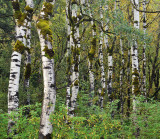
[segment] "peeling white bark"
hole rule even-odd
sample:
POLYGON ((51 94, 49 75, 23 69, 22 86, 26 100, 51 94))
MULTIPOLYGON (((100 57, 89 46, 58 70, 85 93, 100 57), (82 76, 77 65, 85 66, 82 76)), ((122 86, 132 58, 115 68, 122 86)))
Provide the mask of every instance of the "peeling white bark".
MULTIPOLYGON (((143 72, 142 87, 142 91, 144 94, 147 99, 146 83, 146 56, 145 52, 146 46, 146 42, 144 42, 143 49, 143 72)), ((144 36, 146 33, 146 14, 147 13, 143 12, 143 26, 144 36)), ((143 0, 143 10, 146 11, 146 0, 143 0)))
MULTIPOLYGON (((92 70, 93 68, 93 63, 88 57, 88 66, 89 74, 90 88, 89 97, 92 99, 95 92, 94 89, 95 87, 94 82, 95 78, 94 80, 94 74, 92 70)), ((92 35, 93 39, 96 38, 96 33, 94 29, 93 28, 94 23, 92 19, 91 23, 92 27, 92 35)), ((90 8, 91 8, 89 3, 87 0, 87 5, 88 3, 90 17, 93 18, 93 16, 90 8)))
MULTIPOLYGON (((46 45, 47 46, 49 50, 50 48, 52 51, 52 43, 45 37, 40 33, 41 31, 41 29, 37 29, 39 37, 41 48, 42 65, 43 73, 44 91, 43 103, 42 108, 41 120, 40 124, 39 139, 50 138, 51 138, 51 135, 53 128, 50 122, 49 118, 51 113, 53 113, 55 108, 56 96, 55 76, 54 67, 54 59, 50 59, 45 56, 45 51, 43 51, 46 45)), ((40 17, 43 19, 45 19, 45 13, 42 11, 40 13, 40 17)), ((55 1, 49 3, 54 4, 55 1)), ((42 9, 45 7, 43 5, 42 9)), ((48 18, 50 18, 49 15, 48 18)))
MULTIPOLYGON (((109 46, 108 35, 106 33, 104 36, 104 42, 105 46, 104 44, 106 50, 109 46)), ((108 25, 109 21, 109 18, 106 17, 109 15, 104 15, 106 16, 105 21, 105 30, 107 31, 109 29, 108 25)), ((108 11, 108 4, 105 4, 105 11, 108 11)), ((105 1, 108 2, 108 0, 105 1)))
POLYGON ((8 111, 9 115, 12 111, 16 111, 18 109, 19 103, 19 98, 18 94, 19 90, 19 86, 20 72, 21 58, 21 54, 15 51, 12 54, 11 60, 10 75, 9 83, 8 92, 8 111))
MULTIPOLYGON (((27 40, 26 48, 27 46, 30 50, 31 46, 31 27, 32 13, 27 12, 29 13, 26 12, 28 11, 24 11, 27 13, 27 19, 26 28, 27 26, 26 35, 27 39, 26 42, 27 40)), ((27 94, 27 100, 26 104, 29 105, 30 105, 30 95, 28 91, 29 85, 29 78, 28 78, 24 80, 24 86, 26 90, 27 94)), ((31 54, 27 51, 25 51, 26 56, 25 61, 25 65, 28 66, 26 65, 31 64, 31 54)), ((30 8, 34 8, 33 0, 25 0, 26 2, 26 6, 29 6, 30 8)))
POLYGON ((121 109, 121 113, 123 113, 123 107, 124 101, 123 103, 124 99, 124 95, 123 92, 124 94, 123 89, 123 83, 124 69, 124 63, 125 65, 124 60, 124 55, 123 46, 122 39, 120 39, 120 43, 121 53, 122 67, 121 71, 120 72, 120 89, 121 87, 120 92, 120 99, 121 109))
MULTIPOLYGON (((70 48, 71 44, 70 46, 70 40, 71 28, 68 17, 69 17, 69 15, 68 11, 70 7, 69 6, 69 0, 66 0, 66 16, 67 30, 67 37, 68 35, 67 40, 67 58, 70 58, 71 56, 71 46, 70 48)), ((71 82, 71 76, 70 75, 66 75, 68 76, 68 85, 66 89, 66 102, 67 114, 69 114, 70 100, 71 88, 70 90, 71 82)), ((68 73, 72 71, 71 70, 70 63, 67 63, 69 67, 68 68, 69 72, 68 70, 68 73)), ((69 60, 68 62, 70 62, 69 60)))
MULTIPOLYGON (((73 60, 76 62, 72 64, 72 80, 71 78, 72 86, 71 90, 72 92, 71 103, 71 107, 70 112, 71 116, 74 116, 75 114, 76 105, 77 97, 79 89, 79 67, 80 55, 76 54, 76 56, 73 56, 73 60), (78 59, 76 58, 77 56, 78 58, 78 59), (74 69, 77 68, 76 70, 74 69)), ((70 36, 73 36, 70 39, 70 44, 72 48, 73 46, 73 49, 77 49, 78 47, 80 50, 80 43, 78 39, 79 39, 79 28, 72 24, 72 28, 74 31, 74 32, 72 31, 70 32, 74 34, 70 36)), ((78 21, 77 16, 77 4, 72 4, 71 8, 72 10, 72 19, 76 18, 78 21)))
MULTIPOLYGON (((47 136, 47 135, 52 133, 52 126, 49 119, 50 114, 54 112, 56 97, 55 81, 54 64, 54 59, 49 59, 45 56, 45 52, 42 50, 46 47, 43 47, 47 44, 45 43, 46 41, 43 36, 43 35, 40 34, 40 29, 38 29, 38 31, 40 42, 41 47, 42 63, 43 74, 44 86, 44 94, 42 110, 41 118, 40 129, 40 133, 44 135, 42 136, 47 136)), ((48 48, 51 49, 52 49, 51 43, 50 45, 48 41, 48 48)))
POLYGON ((111 97, 112 93, 112 81, 113 67, 113 59, 112 55, 108 54, 108 82, 107 87, 108 93, 109 101, 112 102, 112 95, 111 97))
MULTIPOLYGON (((22 57, 21 53, 14 51, 13 52, 11 58, 10 75, 8 91, 8 112, 9 114, 14 111, 17 111, 19 106, 19 94, 18 96, 19 90, 19 86, 20 74, 21 58, 22 57)), ((18 25, 17 20, 18 19, 15 19, 16 23, 16 29, 15 27, 16 33, 16 40, 17 40, 21 41, 25 46, 26 44, 26 40, 25 36, 26 32, 26 26, 25 28, 26 19, 24 22, 24 26, 20 25, 18 25)), ((10 119, 8 123, 8 133, 12 132, 12 126, 16 123, 10 119)), ((16 0, 12 0, 12 2, 16 2, 16 0)))
MULTIPOLYGON (((133 45, 132 43, 131 48, 132 64, 132 87, 133 103, 133 113, 136 114, 137 108, 137 105, 138 101, 136 100, 136 96, 138 92, 139 94, 139 75, 138 77, 139 72, 138 65, 139 65, 138 60, 138 46, 137 41, 134 37, 133 41, 133 45)), ((137 29, 139 29, 139 10, 138 12, 135 8, 134 11, 134 27, 137 29)), ((137 122, 137 116, 135 115, 133 118, 133 122, 136 127, 136 129, 135 136, 137 137, 139 133, 138 132, 138 126, 136 120, 137 122)), ((138 9, 139 9, 139 0, 135 0, 135 3, 138 9)))
MULTIPOLYGON (((103 108, 103 103, 105 91, 106 86, 105 81, 105 75, 103 61, 103 54, 102 49, 103 51, 102 47, 103 43, 103 36, 102 38, 103 34, 103 32, 101 29, 100 36, 99 51, 98 49, 99 52, 99 56, 98 56, 100 64, 101 74, 101 90, 104 90, 100 92, 103 92, 103 94, 101 94, 100 99, 100 107, 103 108)), ((101 23, 103 27, 103 18, 102 5, 100 7, 100 13, 101 23)))

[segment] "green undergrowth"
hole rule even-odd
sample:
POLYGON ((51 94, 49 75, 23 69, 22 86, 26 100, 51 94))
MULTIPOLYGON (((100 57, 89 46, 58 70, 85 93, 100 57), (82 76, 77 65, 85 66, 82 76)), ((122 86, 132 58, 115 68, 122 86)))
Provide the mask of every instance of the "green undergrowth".
MULTIPOLYGON (((57 102, 58 107, 56 107, 55 112, 50 116, 50 120, 53 126, 53 132, 52 134, 53 138, 63 138, 67 139, 82 138, 90 138, 97 139, 101 138, 106 139, 125 138, 134 139, 135 137, 134 133, 136 132, 136 128, 140 128, 140 133, 138 137, 140 139, 158 139, 160 136, 160 103, 156 101, 150 99, 148 103, 144 103, 145 98, 141 96, 137 98, 137 110, 135 114, 131 112, 130 117, 123 115, 123 116, 118 113, 116 108, 118 101, 116 100, 111 104, 113 105, 107 104, 105 105, 103 110, 98 107, 100 106, 92 105, 91 107, 87 106, 88 99, 88 95, 83 94, 83 98, 79 96, 78 99, 78 104, 75 117, 71 117, 67 115, 67 110, 65 105, 61 103, 57 102), (111 117, 111 113, 115 112, 114 113, 114 117, 111 117)), ((24 106, 19 109, 18 113, 12 113, 8 118, 8 115, 2 111, 0 111, 0 138, 14 137, 14 138, 27 139, 25 138, 31 139, 38 138, 41 110, 41 104, 37 104, 29 106, 24 106), (13 133, 8 136, 7 133, 7 122, 9 117, 17 124, 13 127, 18 133, 16 137, 13 136, 13 133), (28 114, 25 113, 26 109, 30 109, 30 113, 28 114), (18 119, 14 118, 18 116, 18 119)))

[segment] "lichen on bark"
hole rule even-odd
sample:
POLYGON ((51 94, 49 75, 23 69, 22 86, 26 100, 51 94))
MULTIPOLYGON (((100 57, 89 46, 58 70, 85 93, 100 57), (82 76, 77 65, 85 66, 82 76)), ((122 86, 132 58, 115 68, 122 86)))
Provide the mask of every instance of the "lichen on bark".
POLYGON ((52 49, 48 49, 48 46, 47 45, 43 47, 46 47, 42 50, 45 52, 45 56, 50 59, 53 59, 54 55, 54 50, 52 49))
POLYGON ((31 64, 29 63, 25 66, 25 70, 24 75, 25 79, 29 79, 29 78, 31 74, 31 64))

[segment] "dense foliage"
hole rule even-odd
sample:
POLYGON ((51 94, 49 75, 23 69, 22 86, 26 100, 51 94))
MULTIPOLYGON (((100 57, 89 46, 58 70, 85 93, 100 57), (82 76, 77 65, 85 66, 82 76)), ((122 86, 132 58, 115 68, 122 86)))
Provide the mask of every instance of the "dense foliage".
MULTIPOLYGON (((160 138, 160 103, 159 68, 159 54, 160 32, 160 18, 159 13, 147 13, 147 32, 145 35, 142 28, 143 16, 141 11, 140 13, 140 30, 135 29, 133 26, 133 22, 132 5, 129 0, 123 0, 120 2, 121 8, 114 10, 114 1, 108 1, 109 9, 107 12, 103 6, 104 23, 109 21, 109 27, 108 32, 103 32, 103 38, 107 33, 109 37, 109 47, 106 49, 103 43, 103 47, 104 63, 106 83, 107 85, 108 59, 107 55, 112 53, 113 57, 113 71, 112 80, 113 84, 112 93, 113 103, 110 103, 107 95, 101 93, 104 97, 104 101, 103 110, 99 106, 99 90, 101 87, 100 63, 98 57, 98 51, 100 36, 100 8, 99 10, 100 4, 99 0, 95 0, 91 7, 91 11, 93 12, 93 17, 95 21, 96 34, 96 46, 92 60, 93 67, 92 71, 95 77, 95 91, 91 107, 89 104, 91 100, 89 96, 90 90, 88 63, 89 52, 92 41, 92 27, 90 21, 86 21, 79 25, 80 29, 80 39, 81 43, 79 69, 79 90, 77 103, 77 107, 75 111, 76 115, 74 118, 67 115, 66 103, 66 87, 68 83, 67 77, 69 73, 67 69, 67 38, 66 11, 64 10, 66 6, 66 0, 56 0, 53 11, 54 15, 48 23, 47 26, 51 28, 52 32, 53 45, 55 65, 56 91, 56 101, 55 112, 50 116, 50 120, 53 126, 52 138, 65 138, 69 139, 74 138, 93 138, 97 139, 118 138, 135 138, 137 133, 140 139, 152 139, 160 138), (132 101, 131 89, 132 85, 131 77, 134 73, 128 72, 128 66, 131 70, 131 58, 128 62, 128 51, 130 50, 133 39, 137 39, 138 47, 139 69, 139 78, 140 80, 139 89, 141 89, 141 81, 143 77, 143 45, 146 44, 146 55, 147 59, 146 64, 146 79, 147 99, 142 91, 136 98, 136 112, 132 111, 133 106, 132 101), (123 92, 124 109, 123 114, 120 110, 120 93, 123 92), (120 38, 122 38, 124 47, 124 54, 122 57, 122 53, 120 49, 120 38), (120 83, 120 70, 124 68, 122 86, 120 83), (123 66, 121 62, 123 57, 125 62, 123 66), (127 108, 129 104, 131 108, 127 108)), ((9 79, 11 55, 15 42, 15 25, 11 2, 6 0, 7 1, 0 1, 0 126, 0 138, 4 139, 8 137, 24 139, 28 138, 31 139, 38 138, 40 120, 43 95, 43 80, 41 56, 40 44, 38 36, 36 23, 38 19, 40 9, 43 3, 39 0, 34 0, 35 5, 31 31, 32 38, 31 41, 32 48, 31 49, 31 67, 30 86, 28 91, 30 95, 31 105, 26 105, 27 95, 26 91, 24 88, 25 73, 24 66, 25 55, 22 55, 22 59, 19 92, 20 107, 17 112, 13 112, 11 115, 7 114, 7 96, 9 79), (7 132, 8 120, 11 119, 16 123, 12 128, 19 134, 12 133, 8 135, 7 132)), ((155 0, 149 2, 147 9, 156 11, 159 8, 160 2, 155 0)), ((89 15, 90 10, 84 7, 85 14, 89 15)), ((25 2, 20 0, 21 8, 24 8, 25 2)), ((102 0, 102 5, 106 5, 106 1, 102 0)), ((78 12, 82 9, 80 4, 78 12)), ((142 3, 139 8, 142 9, 142 3)))

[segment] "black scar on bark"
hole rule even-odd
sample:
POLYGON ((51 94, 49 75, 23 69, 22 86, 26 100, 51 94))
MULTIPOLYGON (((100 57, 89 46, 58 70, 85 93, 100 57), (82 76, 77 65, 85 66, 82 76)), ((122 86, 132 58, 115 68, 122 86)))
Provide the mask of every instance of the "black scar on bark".
POLYGON ((55 84, 51 84, 50 87, 55 87, 55 84))
POLYGON ((11 57, 15 56, 19 56, 16 54, 12 55, 11 57))
POLYGON ((17 59, 12 59, 13 62, 21 62, 17 59))
POLYGON ((12 74, 11 77, 15 79, 16 75, 14 74, 12 74))
POLYGON ((37 139, 52 139, 51 134, 47 134, 45 137, 42 133, 39 133, 39 138, 37 139))
POLYGON ((18 67, 20 67, 20 65, 18 64, 15 65, 18 67))
POLYGON ((45 69, 51 69, 51 67, 47 66, 45 67, 43 68, 45 69))
POLYGON ((19 94, 17 91, 15 95, 16 96, 17 96, 18 98, 19 94))

